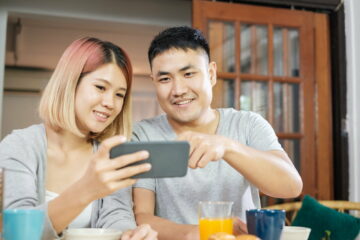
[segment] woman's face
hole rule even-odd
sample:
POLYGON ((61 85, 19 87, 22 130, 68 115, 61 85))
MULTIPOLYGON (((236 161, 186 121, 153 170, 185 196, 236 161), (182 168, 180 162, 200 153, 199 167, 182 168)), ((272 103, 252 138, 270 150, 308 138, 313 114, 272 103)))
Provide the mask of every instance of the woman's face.
POLYGON ((75 109, 77 124, 80 130, 86 135, 91 132, 96 133, 100 133, 113 122, 120 112, 123 106, 124 98, 127 91, 127 85, 125 77, 121 69, 116 64, 109 63, 101 66, 94 71, 87 74, 81 79, 76 89, 75 102, 75 109))

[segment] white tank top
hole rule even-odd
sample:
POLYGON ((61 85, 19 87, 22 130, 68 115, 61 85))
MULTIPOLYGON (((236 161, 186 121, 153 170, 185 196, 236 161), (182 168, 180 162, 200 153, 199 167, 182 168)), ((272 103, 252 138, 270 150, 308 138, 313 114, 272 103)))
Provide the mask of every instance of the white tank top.
MULTIPOLYGON (((68 227, 71 228, 86 228, 90 227, 91 223, 91 217, 92 207, 93 203, 90 203, 74 220, 70 223, 68 227)), ((57 197, 59 194, 46 190, 46 194, 45 196, 46 202, 48 202, 57 197)))

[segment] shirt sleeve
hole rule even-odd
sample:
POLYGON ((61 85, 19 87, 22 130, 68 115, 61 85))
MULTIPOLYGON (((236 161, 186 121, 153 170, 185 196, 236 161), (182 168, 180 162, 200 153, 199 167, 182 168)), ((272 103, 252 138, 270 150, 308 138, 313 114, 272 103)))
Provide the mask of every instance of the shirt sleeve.
MULTIPOLYGON (((155 189, 155 179, 151 178, 146 178, 148 179, 139 179, 133 186, 133 188, 142 188, 156 192, 155 189)), ((135 142, 139 142, 146 138, 141 136, 144 136, 144 134, 142 134, 142 130, 139 125, 135 125, 134 127, 132 136, 131 141, 135 142)), ((149 140, 147 139, 146 139, 147 141, 149 140)))
POLYGON ((48 207, 47 203, 41 203, 41 199, 39 197, 38 181, 44 181, 38 177, 38 170, 39 166, 36 154, 33 154, 34 150, 31 146, 21 135, 13 133, 4 138, 4 139, 0 144, 0 168, 5 169, 4 174, 4 187, 3 191, 4 201, 3 205, 4 209, 26 208, 27 209, 38 209, 43 210, 45 215, 43 235, 41 239, 60 239, 62 236, 57 234, 48 215, 48 207))
POLYGON ((248 137, 247 142, 249 146, 254 148, 258 150, 266 151, 275 150, 279 150, 284 151, 280 144, 276 135, 275 132, 272 127, 261 115, 254 113, 252 114, 251 114, 249 118, 249 122, 247 131, 248 133, 248 137))
POLYGON ((136 228, 136 224, 134 215, 133 211, 132 192, 132 187, 128 187, 120 190, 102 199, 100 208, 99 209, 99 215, 95 227, 100 228, 111 228, 120 230, 124 232, 124 231, 136 228))

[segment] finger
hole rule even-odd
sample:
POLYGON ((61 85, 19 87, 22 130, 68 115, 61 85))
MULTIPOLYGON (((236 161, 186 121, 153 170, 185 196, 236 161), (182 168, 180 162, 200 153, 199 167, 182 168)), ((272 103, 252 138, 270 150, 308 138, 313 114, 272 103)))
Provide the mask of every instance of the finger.
POLYGON ((131 236, 132 232, 132 230, 128 230, 130 231, 127 231, 121 235, 121 240, 129 240, 131 236))
POLYGON ((142 240, 146 237, 148 230, 149 232, 149 227, 146 227, 146 225, 142 226, 141 226, 136 229, 131 239, 132 240, 142 240))
POLYGON ((215 159, 216 154, 212 151, 207 151, 200 159, 197 163, 197 167, 202 168, 204 168, 210 161, 214 161, 215 159))
POLYGON ((198 164, 199 160, 200 160, 204 153, 202 149, 201 148, 197 148, 191 155, 189 161, 189 165, 187 165, 191 168, 196 168, 198 164))
POLYGON ((120 169, 112 172, 111 175, 112 175, 109 180, 116 181, 123 180, 121 179, 126 179, 138 174, 149 171, 151 168, 151 164, 147 163, 123 168, 120 169))
MULTIPOLYGON (((135 179, 124 179, 126 180, 117 181, 116 183, 116 181, 109 183, 109 188, 111 192, 114 192, 121 189, 131 186, 135 184, 137 180, 135 179)), ((131 232, 127 235, 131 236, 132 232, 131 232)))
POLYGON ((122 136, 113 136, 103 141, 100 145, 98 152, 99 155, 100 153, 100 156, 108 156, 109 154, 110 149, 115 146, 125 142, 126 141, 126 137, 122 136))
POLYGON ((149 234, 148 234, 144 240, 157 240, 158 233, 155 231, 151 230, 149 234))
POLYGON ((109 167, 111 167, 111 169, 118 169, 133 163, 145 160, 145 159, 149 158, 149 152, 147 151, 141 151, 133 153, 124 155, 113 159, 111 159, 111 163, 109 167))
POLYGON ((241 219, 237 217, 233 217, 233 231, 235 235, 246 234, 248 233, 247 228, 247 226, 241 219))
POLYGON ((177 140, 182 141, 190 140, 190 139, 192 135, 193 134, 189 131, 186 131, 178 135, 177 140))
POLYGON ((195 148, 197 144, 196 137, 195 135, 190 132, 185 132, 181 134, 180 134, 178 138, 177 139, 177 140, 184 141, 188 141, 190 146, 189 153, 189 155, 191 155, 195 148))

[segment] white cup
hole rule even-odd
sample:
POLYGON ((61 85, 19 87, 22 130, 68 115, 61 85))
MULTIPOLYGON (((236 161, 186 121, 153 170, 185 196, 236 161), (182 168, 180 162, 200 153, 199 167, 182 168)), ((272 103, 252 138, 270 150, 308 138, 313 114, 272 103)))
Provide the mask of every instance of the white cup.
POLYGON ((311 230, 311 229, 306 227, 290 226, 285 226, 283 229, 282 234, 280 240, 307 240, 310 234, 311 230))
POLYGON ((101 240, 119 240, 122 233, 121 231, 113 229, 109 229, 91 228, 74 228, 70 229, 67 229, 64 234, 65 236, 65 240, 101 240))

